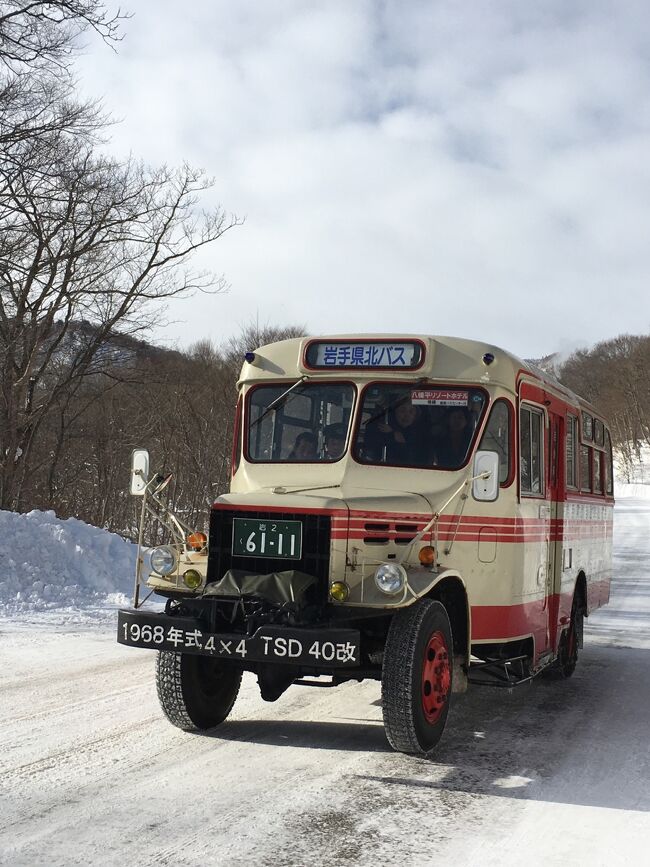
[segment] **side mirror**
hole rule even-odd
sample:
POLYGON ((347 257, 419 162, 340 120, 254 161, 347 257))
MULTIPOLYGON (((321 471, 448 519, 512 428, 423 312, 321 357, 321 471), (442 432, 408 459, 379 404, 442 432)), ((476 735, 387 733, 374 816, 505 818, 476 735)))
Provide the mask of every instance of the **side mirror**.
POLYGON ((136 449, 132 451, 131 467, 130 494, 136 496, 143 496, 149 479, 149 452, 145 449, 136 449))
POLYGON ((485 502, 493 502, 498 498, 499 492, 499 457, 497 453, 492 451, 482 450, 477 452, 474 459, 473 472, 474 479, 472 487, 472 493, 475 500, 485 502))

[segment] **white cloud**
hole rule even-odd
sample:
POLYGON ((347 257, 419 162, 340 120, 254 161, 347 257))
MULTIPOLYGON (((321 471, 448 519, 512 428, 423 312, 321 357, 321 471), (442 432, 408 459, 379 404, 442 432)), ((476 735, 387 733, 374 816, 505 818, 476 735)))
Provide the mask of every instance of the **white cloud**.
POLYGON ((645 4, 638 2, 451 2, 253 2, 192 2, 180 15, 177 4, 140 0, 117 57, 96 46, 81 66, 86 89, 105 94, 108 106, 125 121, 115 129, 113 147, 119 152, 133 151, 153 162, 189 160, 216 176, 215 195, 225 208, 246 217, 245 226, 226 235, 204 259, 233 285, 230 296, 173 305, 172 318, 187 321, 164 333, 183 342, 233 333, 256 312, 263 321, 305 323, 312 332, 393 329, 485 337, 530 357, 562 347, 650 329, 650 308, 646 288, 650 271, 649 208, 650 81, 646 49, 650 27, 645 4))

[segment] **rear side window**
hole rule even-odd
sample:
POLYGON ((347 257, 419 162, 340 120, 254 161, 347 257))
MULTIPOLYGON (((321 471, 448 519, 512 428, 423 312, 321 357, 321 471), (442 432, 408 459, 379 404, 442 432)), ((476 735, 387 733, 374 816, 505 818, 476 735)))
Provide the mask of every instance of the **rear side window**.
POLYGON ((511 446, 510 439, 512 408, 508 401, 501 399, 494 402, 478 449, 493 451, 499 455, 499 481, 501 486, 506 485, 510 476, 511 458, 511 446))
POLYGON ((613 495, 614 488, 613 485, 613 469, 612 450, 611 439, 609 431, 605 430, 604 434, 605 446, 605 452, 604 456, 605 466, 605 487, 607 495, 613 495))
POLYGON ((586 492, 591 492, 592 476, 591 472, 592 468, 592 460, 591 455, 592 451, 590 447, 585 445, 580 445, 580 471, 581 491, 586 492))

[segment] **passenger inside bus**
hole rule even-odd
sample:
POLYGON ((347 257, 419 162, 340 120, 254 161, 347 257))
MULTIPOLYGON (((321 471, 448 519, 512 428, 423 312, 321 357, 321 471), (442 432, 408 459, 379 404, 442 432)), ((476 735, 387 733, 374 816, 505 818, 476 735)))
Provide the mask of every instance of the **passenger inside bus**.
POLYGON ((426 440, 424 427, 419 407, 403 399, 397 406, 368 423, 365 433, 364 454, 366 460, 394 465, 409 466, 421 464, 426 440))
POLYGON ((473 434, 469 411, 463 407, 453 407, 447 411, 444 434, 437 440, 433 442, 434 453, 433 458, 434 465, 443 468, 451 468, 460 466, 464 463, 470 441, 473 434))
POLYGON ((337 460, 343 453, 345 445, 345 428, 343 424, 331 424, 326 427, 324 433, 324 442, 325 460, 337 460))
POLYGON ((317 459, 317 438, 314 433, 307 431, 303 431, 297 435, 292 449, 287 456, 287 460, 292 461, 312 461, 317 459))

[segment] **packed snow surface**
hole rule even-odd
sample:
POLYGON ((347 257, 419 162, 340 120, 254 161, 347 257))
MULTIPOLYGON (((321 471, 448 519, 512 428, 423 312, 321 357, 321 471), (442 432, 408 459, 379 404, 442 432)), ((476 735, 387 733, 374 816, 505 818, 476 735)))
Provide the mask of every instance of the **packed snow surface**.
POLYGON ((0 615, 17 617, 58 608, 62 620, 70 620, 83 609, 87 615, 107 613, 117 605, 124 605, 133 587, 136 546, 117 535, 89 525, 77 519, 60 520, 51 512, 34 511, 24 514, 0 511, 0 615))

